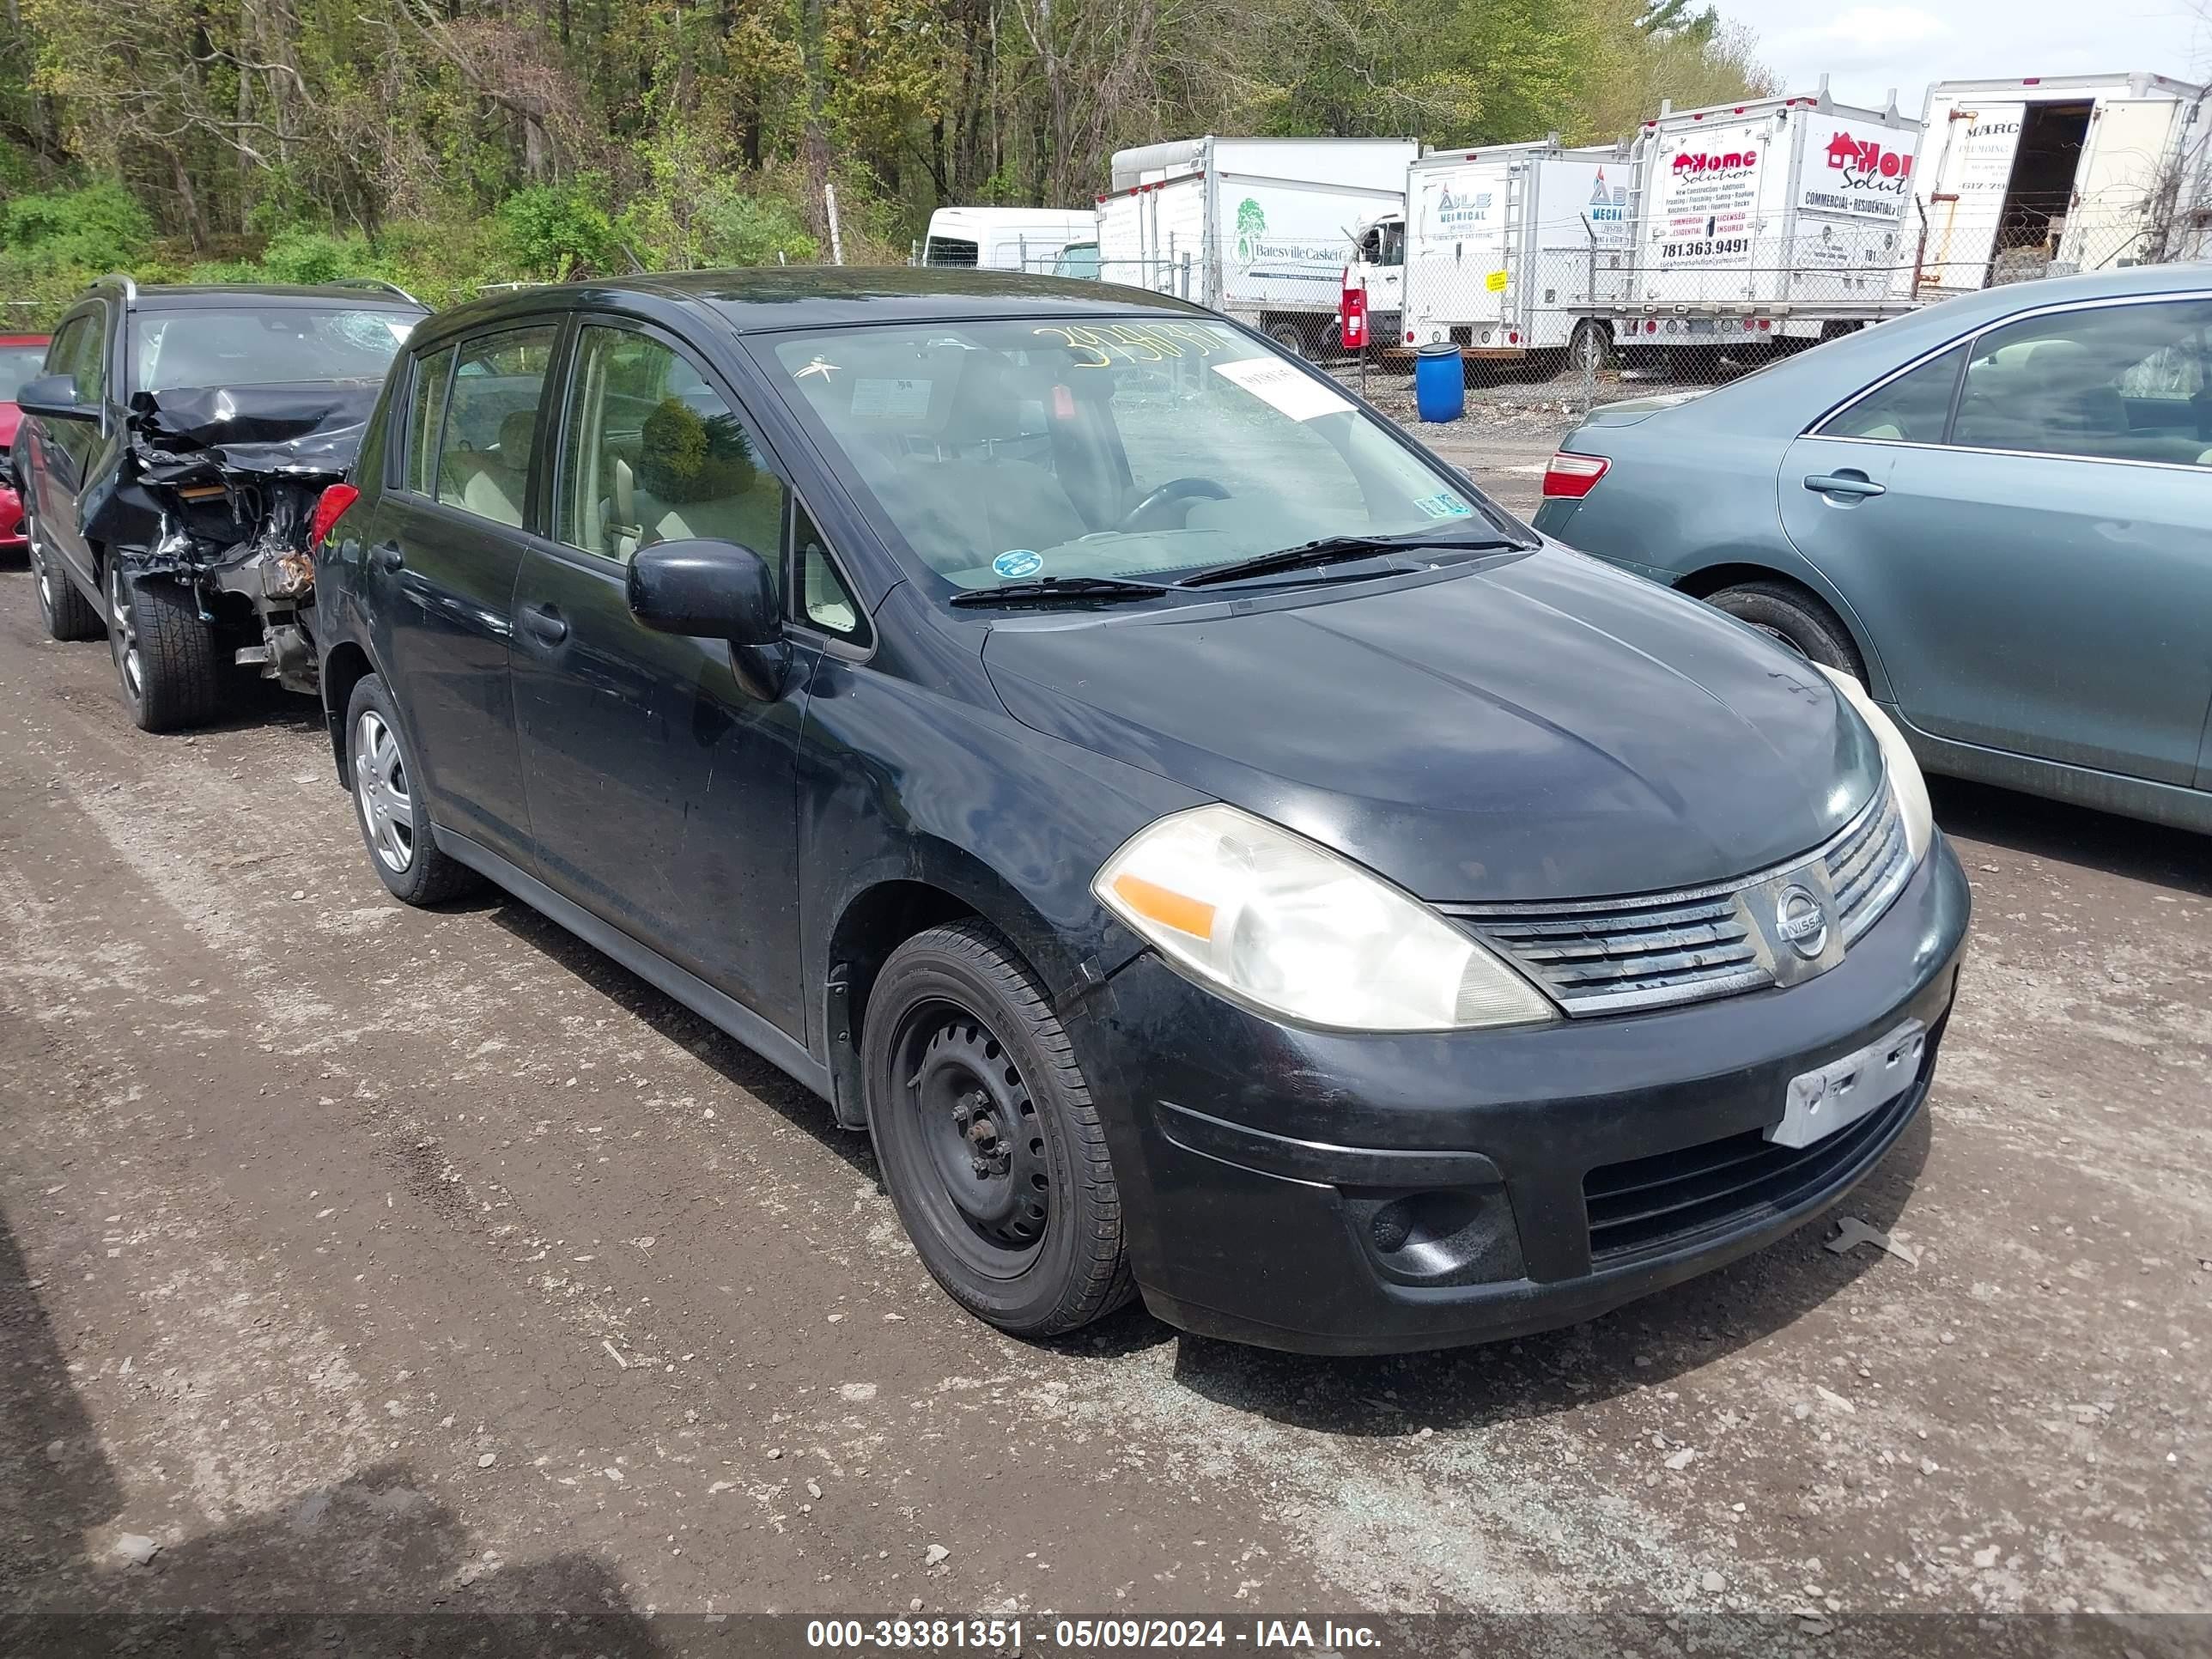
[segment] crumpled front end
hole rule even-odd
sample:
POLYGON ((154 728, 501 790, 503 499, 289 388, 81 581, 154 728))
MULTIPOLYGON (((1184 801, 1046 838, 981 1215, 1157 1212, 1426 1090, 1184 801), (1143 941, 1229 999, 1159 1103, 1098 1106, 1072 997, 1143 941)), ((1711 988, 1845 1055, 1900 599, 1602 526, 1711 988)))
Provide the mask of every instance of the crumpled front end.
POLYGON ((313 625, 314 564, 308 529, 318 500, 351 465, 378 389, 372 382, 292 386, 213 388, 138 394, 127 417, 127 441, 114 472, 87 491, 85 522, 88 538, 108 548, 133 578, 171 578, 187 584, 239 664, 254 666, 290 690, 313 693, 318 685, 313 625))

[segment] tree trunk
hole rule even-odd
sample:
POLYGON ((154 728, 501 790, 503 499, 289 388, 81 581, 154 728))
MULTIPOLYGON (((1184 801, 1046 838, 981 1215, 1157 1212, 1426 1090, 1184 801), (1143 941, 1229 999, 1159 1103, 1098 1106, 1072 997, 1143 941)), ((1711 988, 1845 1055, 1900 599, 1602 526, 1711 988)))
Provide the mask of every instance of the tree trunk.
POLYGON ((190 243, 195 253, 204 255, 209 251, 210 241, 209 228, 193 187, 188 169, 176 151, 171 149, 168 153, 174 185, 190 243))

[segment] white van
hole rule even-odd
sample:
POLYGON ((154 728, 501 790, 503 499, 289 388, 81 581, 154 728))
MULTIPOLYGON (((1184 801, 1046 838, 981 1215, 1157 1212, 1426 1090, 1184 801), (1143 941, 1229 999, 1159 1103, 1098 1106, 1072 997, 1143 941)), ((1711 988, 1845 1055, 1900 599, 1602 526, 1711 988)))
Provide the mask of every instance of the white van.
POLYGON ((1096 240, 1096 213, 1090 210, 1026 209, 951 206, 933 211, 918 261, 921 265, 1019 270, 1048 275, 1063 250, 1072 244, 1096 240))

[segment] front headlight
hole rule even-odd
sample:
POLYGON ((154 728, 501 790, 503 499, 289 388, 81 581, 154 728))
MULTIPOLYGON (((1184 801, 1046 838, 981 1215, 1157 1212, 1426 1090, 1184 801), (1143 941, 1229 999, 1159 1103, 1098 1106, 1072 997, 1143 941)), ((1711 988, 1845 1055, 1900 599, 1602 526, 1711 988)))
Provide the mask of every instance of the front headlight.
POLYGON ((1170 815, 1139 831, 1108 860, 1093 882, 1093 893, 1120 919, 1173 960, 1237 998, 1304 1024, 1358 1031, 1440 1030, 1541 1022, 1555 1017, 1552 1005, 1527 981, 1420 902, 1340 856, 1287 830, 1218 803, 1170 815))
POLYGON ((1924 779, 1906 740, 1896 725, 1868 695, 1855 677, 1825 665, 1814 664, 1832 680, 1873 732, 1882 754, 1890 787, 1903 820, 1911 857, 1916 866, 1927 852, 1933 836, 1932 807, 1924 779))

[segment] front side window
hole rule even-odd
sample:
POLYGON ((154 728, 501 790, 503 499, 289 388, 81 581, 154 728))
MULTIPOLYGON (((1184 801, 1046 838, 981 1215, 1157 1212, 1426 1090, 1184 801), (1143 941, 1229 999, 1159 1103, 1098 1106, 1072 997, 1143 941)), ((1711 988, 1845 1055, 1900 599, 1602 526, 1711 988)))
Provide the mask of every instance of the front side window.
POLYGON ((520 527, 525 520, 531 465, 537 441, 540 398, 559 330, 550 324, 500 331, 468 340, 459 346, 438 447, 434 498, 501 525, 520 527))
POLYGON ((1819 435, 1877 440, 1931 445, 1942 443, 1967 346, 1962 344, 1923 363, 1860 399, 1823 426, 1819 435))
POLYGON ((66 323, 50 350, 51 372, 70 376, 79 406, 95 406, 103 400, 105 393, 105 335, 102 314, 97 311, 76 318, 66 323))
POLYGON ((2099 459, 2212 465, 2212 392, 2208 392, 2204 359, 2212 343, 2212 301, 2179 301, 2097 307, 2027 318, 1984 333, 1972 343, 1951 441, 1960 446, 2099 459))
POLYGON ((1024 319, 862 328, 781 337, 772 349, 784 376, 909 549, 945 584, 971 590, 1051 576, 1165 579, 1328 537, 1498 536, 1506 523, 1489 515, 1472 490, 1425 461, 1327 382, 1226 323, 1179 319, 1051 324, 1024 319))
POLYGON ((774 568, 781 562, 785 488, 768 466, 746 425, 688 358, 649 335, 594 325, 581 331, 569 389, 556 514, 556 538, 584 551, 626 561, 641 547, 668 540, 705 538, 738 543, 761 554, 774 568))
POLYGON ((134 313, 131 324, 138 389, 157 393, 168 390, 334 380, 380 381, 416 319, 412 314, 377 310, 244 306, 134 313))

